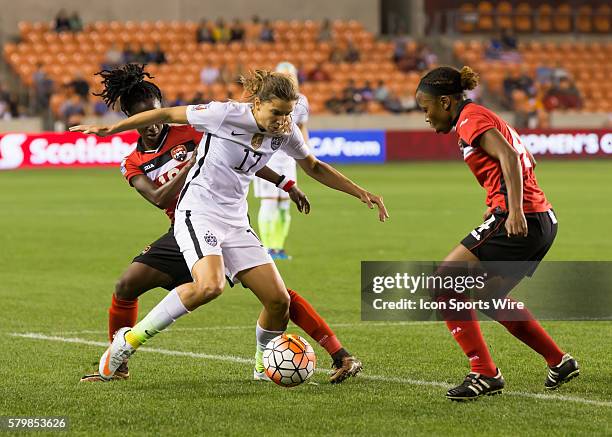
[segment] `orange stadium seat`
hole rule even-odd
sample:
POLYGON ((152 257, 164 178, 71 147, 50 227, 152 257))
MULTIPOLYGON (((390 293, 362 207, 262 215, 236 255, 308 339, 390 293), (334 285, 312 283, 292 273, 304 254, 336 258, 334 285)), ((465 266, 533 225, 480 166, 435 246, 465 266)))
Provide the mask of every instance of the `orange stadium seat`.
POLYGON ((554 31, 562 33, 566 33, 570 31, 572 27, 572 10, 570 4, 565 3, 558 6, 554 18, 554 31))
POLYGON ((553 29, 553 10, 551 4, 543 4, 538 7, 537 12, 536 27, 537 31, 542 32, 551 32, 553 29))
POLYGON ((591 5, 582 5, 577 8, 576 28, 579 32, 584 33, 588 33, 592 32, 593 28, 592 23, 593 14, 593 10, 591 5))
POLYGON ((513 29, 513 22, 512 15, 513 9, 511 3, 507 1, 502 1, 497 5, 496 12, 497 17, 496 24, 499 29, 513 29))
POLYGON ((494 11, 492 3, 488 1, 480 1, 477 7, 478 17, 478 29, 482 31, 492 31, 494 28, 494 16, 493 18, 494 11))
POLYGON ((530 32, 532 29, 532 16, 533 12, 531 6, 527 3, 519 3, 515 9, 514 28, 517 32, 530 32))
POLYGON ((609 33, 611 28, 611 15, 612 11, 610 6, 607 4, 602 4, 596 9, 595 14, 593 25, 596 32, 605 33, 609 33))

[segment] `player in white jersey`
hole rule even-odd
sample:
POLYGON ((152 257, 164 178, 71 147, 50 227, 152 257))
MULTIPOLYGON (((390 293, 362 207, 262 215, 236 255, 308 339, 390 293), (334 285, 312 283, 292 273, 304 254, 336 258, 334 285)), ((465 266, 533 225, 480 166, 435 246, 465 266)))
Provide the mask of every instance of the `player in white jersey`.
MULTIPOLYGON (((380 220, 385 221, 388 215, 382 199, 357 185, 327 164, 316 159, 308 150, 301 133, 290 117, 298 97, 294 82, 283 74, 258 70, 241 82, 249 93, 250 103, 218 102, 202 105, 163 108, 142 112, 110 126, 78 126, 70 130, 106 135, 160 123, 188 124, 207 133, 198 147, 197 162, 190 171, 178 202, 175 218, 175 237, 193 277, 194 282, 181 285, 172 291, 146 316, 132 328, 125 327, 118 331, 111 345, 100 359, 99 372, 103 378, 110 379, 118 367, 141 345, 184 315, 219 296, 223 291, 227 277, 231 282, 239 281, 256 295, 263 305, 256 330, 258 352, 262 352, 268 341, 286 330, 290 298, 283 281, 271 258, 249 225, 246 199, 249 185, 256 172, 266 164, 274 153, 281 148, 299 163, 306 174, 323 184, 357 197, 371 209, 377 206, 380 220)), ((285 185, 283 177, 276 185, 285 185)))
MULTIPOLYGON (((259 234, 264 245, 268 250, 273 259, 290 259, 284 248, 285 241, 288 235, 291 221, 290 208, 290 199, 287 192, 269 182, 260 180, 256 178, 253 182, 255 196, 260 199, 260 206, 258 216, 258 224, 259 234)), ((273 155, 267 165, 271 169, 293 181, 297 181, 296 161, 289 156, 281 149, 273 155)), ((309 110, 309 104, 306 96, 300 93, 291 116, 292 120, 299 128, 307 144, 308 142, 308 130, 307 126, 309 110)), ((290 62, 280 62, 276 68, 276 72, 285 74, 292 78, 298 87, 297 69, 290 62)))

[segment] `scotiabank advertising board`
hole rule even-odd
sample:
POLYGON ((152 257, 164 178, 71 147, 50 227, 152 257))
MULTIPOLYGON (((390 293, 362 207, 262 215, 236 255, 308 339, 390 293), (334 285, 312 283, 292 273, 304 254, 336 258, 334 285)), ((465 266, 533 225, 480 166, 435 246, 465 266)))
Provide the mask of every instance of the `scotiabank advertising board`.
POLYGON ((132 151, 136 144, 138 135, 133 132, 105 137, 68 132, 66 133, 43 133, 39 134, 9 133, 0 135, 0 170, 24 168, 118 166, 124 157, 132 151))
MULTIPOLYGON (((309 143, 313 154, 323 161, 334 163, 382 163, 386 161, 415 160, 449 160, 462 159, 455 134, 442 135, 429 131, 402 131, 360 130, 356 131, 312 131, 309 143)), ((117 166, 134 148, 138 135, 132 132, 100 138, 93 135, 67 132, 63 133, 42 133, 38 134, 12 133, 0 134, 0 170, 24 168, 117 166)), ((523 144, 537 157, 547 157, 576 159, 612 157, 612 132, 608 129, 593 130, 528 130, 520 132, 523 144)))
MULTIPOLYGON (((608 129, 586 130, 525 130, 519 131, 522 143, 537 157, 564 158, 576 159, 612 157, 612 132, 608 129)), ((462 159, 456 134, 437 134, 432 131, 388 131, 386 137, 386 154, 387 160, 395 161, 404 160, 441 160, 462 159)))

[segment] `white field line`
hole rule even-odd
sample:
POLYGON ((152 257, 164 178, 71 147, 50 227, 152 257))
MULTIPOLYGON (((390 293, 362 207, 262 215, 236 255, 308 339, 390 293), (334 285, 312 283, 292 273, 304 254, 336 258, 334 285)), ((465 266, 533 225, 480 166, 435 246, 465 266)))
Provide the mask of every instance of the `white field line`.
MULTIPOLYGON (((153 348, 148 347, 144 347, 138 350, 143 352, 174 356, 178 356, 209 360, 230 362, 244 364, 253 364, 254 360, 241 357, 226 355, 218 355, 153 348)), ((596 406, 612 408, 612 402, 608 401, 602 401, 572 396, 549 394, 544 394, 505 390, 504 394, 512 396, 528 398, 551 401, 564 401, 596 406)), ((77 338, 71 338, 55 336, 51 336, 39 333, 9 333, 10 336, 29 339, 52 341, 67 343, 82 344, 94 346, 107 347, 107 342, 94 341, 77 338)), ((428 381, 397 377, 391 377, 380 375, 369 375, 359 375, 359 379, 363 379, 391 383, 422 386, 429 386, 445 388, 451 387, 448 383, 436 381, 428 381)), ((318 369, 319 372, 327 372, 326 370, 318 369)))
MULTIPOLYGON (((410 325, 432 324, 441 323, 440 321, 405 321, 403 322, 365 322, 343 323, 335 323, 330 327, 335 328, 356 327, 367 328, 388 327, 410 325)), ((237 330, 255 330, 255 323, 252 325, 239 325, 217 326, 189 327, 179 328, 181 327, 172 327, 167 329, 166 332, 175 331, 175 332, 198 331, 214 331, 237 330)), ((55 331, 50 334, 57 335, 101 334, 105 334, 109 331, 103 330, 79 330, 75 331, 55 331)))

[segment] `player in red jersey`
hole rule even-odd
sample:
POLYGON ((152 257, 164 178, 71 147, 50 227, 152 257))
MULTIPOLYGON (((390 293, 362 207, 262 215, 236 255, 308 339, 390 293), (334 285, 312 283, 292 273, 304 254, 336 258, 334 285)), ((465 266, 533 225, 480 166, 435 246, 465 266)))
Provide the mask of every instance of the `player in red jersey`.
MULTIPOLYGON (((148 246, 132 262, 117 282, 109 311, 108 335, 111 342, 114 334, 121 327, 135 325, 137 318, 138 297, 149 290, 159 287, 171 290, 182 284, 192 282, 192 277, 173 234, 174 213, 179 193, 184 184, 187 174, 195 161, 195 150, 204 134, 187 125, 175 126, 160 124, 137 130, 140 135, 136 149, 121 163, 121 171, 128 183, 132 186, 147 200, 160 209, 164 209, 171 222, 170 230, 148 246)), ((129 64, 114 70, 100 72, 105 89, 100 95, 110 107, 119 103, 123 112, 128 116, 162 106, 163 98, 159 87, 144 79, 151 76, 144 71, 144 66, 129 64)), ((362 368, 360 361, 346 351, 325 321, 301 295, 289 288, 290 302, 290 319, 329 352, 334 363, 329 382, 339 383, 348 377, 356 375, 362 368)), ((307 198, 296 186, 285 182, 283 184, 300 212, 308 213, 310 208, 307 198)), ((256 175, 275 184, 281 176, 264 166, 256 175)), ((130 376, 126 361, 115 373, 113 379, 126 379, 130 376)), ((83 376, 82 381, 103 381, 98 372, 83 376)))
MULTIPOLYGON (((465 263, 496 261, 518 261, 531 262, 530 270, 504 277, 500 284, 506 295, 525 275, 530 276, 552 245, 557 231, 557 220, 549 202, 538 184, 534 173, 535 161, 523 145, 517 132, 492 111, 465 98, 464 91, 476 88, 479 77, 467 66, 460 71, 450 67, 439 67, 422 76, 416 95, 417 103, 426 115, 426 120, 437 133, 449 133, 455 127, 464 159, 480 184, 486 191, 487 210, 484 223, 469 234, 444 260, 447 266, 465 263)), ((486 395, 501 393, 504 386, 504 379, 492 359, 482 335, 474 310, 465 312, 456 321, 444 314, 448 328, 470 361, 471 370, 462 384, 449 390, 446 395, 450 400, 470 400, 486 395)), ((512 315, 485 313, 500 322, 514 336, 543 356, 549 367, 545 388, 555 389, 579 374, 579 366, 575 359, 561 350, 527 309, 514 309, 512 315)))

